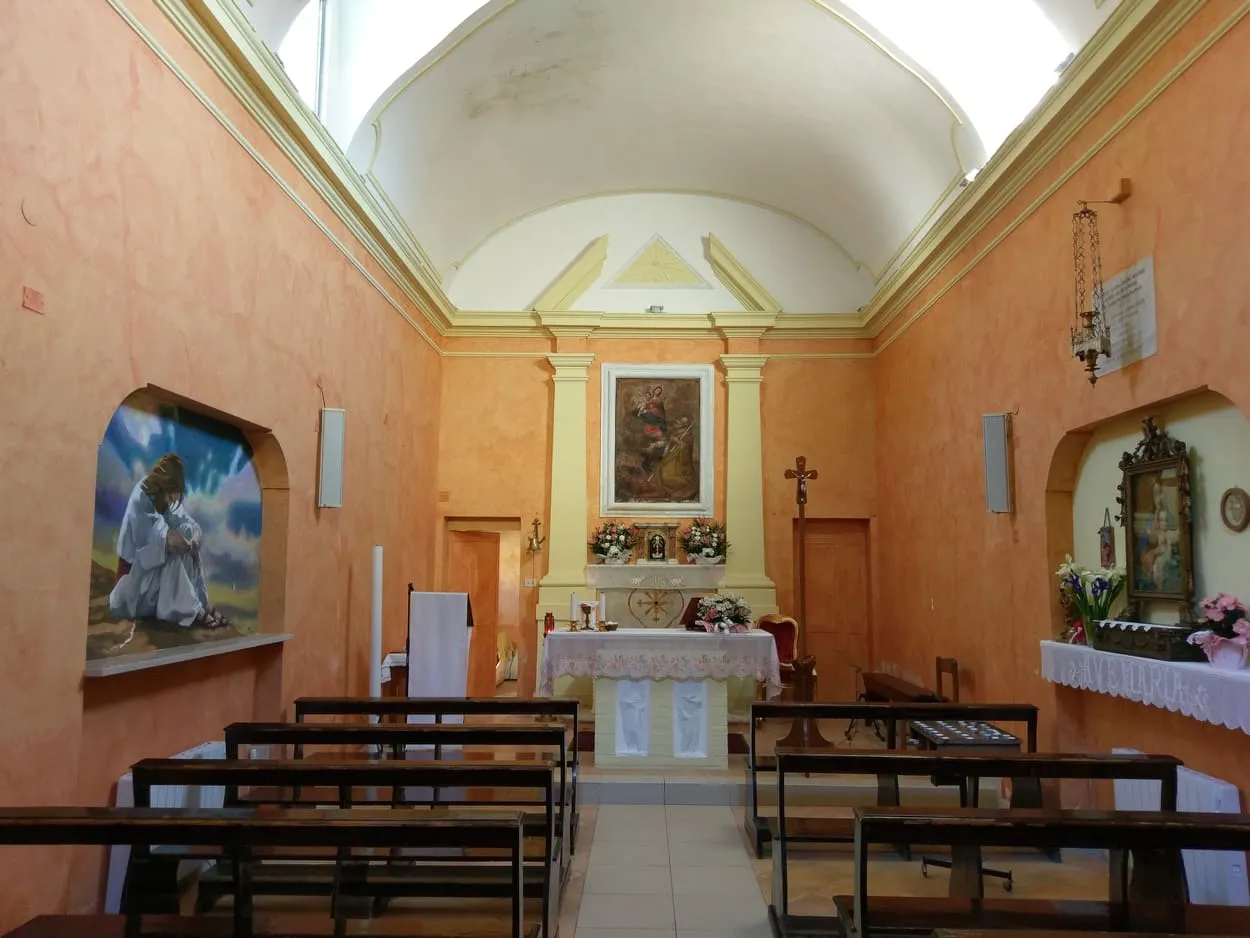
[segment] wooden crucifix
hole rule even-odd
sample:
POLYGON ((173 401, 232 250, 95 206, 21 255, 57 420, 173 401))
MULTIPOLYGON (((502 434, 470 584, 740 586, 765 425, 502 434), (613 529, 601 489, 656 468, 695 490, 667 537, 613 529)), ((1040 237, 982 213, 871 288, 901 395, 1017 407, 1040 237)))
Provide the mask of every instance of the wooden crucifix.
MULTIPOLYGON (((813 702, 815 698, 815 659, 808 656, 806 638, 808 623, 806 613, 806 566, 805 511, 808 481, 818 479, 818 472, 814 469, 808 470, 805 456, 798 456, 794 468, 785 470, 785 479, 796 481, 796 501, 798 508, 797 548, 795 560, 797 567, 797 619, 799 624, 795 660, 793 664, 793 698, 796 703, 813 702)), ((788 735, 777 743, 778 747, 807 748, 828 748, 832 746, 819 732, 816 720, 803 716, 796 716, 788 735)))
POLYGON ((797 548, 796 559, 798 574, 797 618, 800 624, 796 653, 799 659, 806 658, 806 633, 808 624, 806 614, 806 580, 805 557, 806 548, 805 533, 805 508, 807 501, 807 481, 818 479, 818 473, 816 469, 808 470, 805 456, 796 457, 795 468, 785 470, 784 478, 796 480, 796 501, 798 509, 797 548))

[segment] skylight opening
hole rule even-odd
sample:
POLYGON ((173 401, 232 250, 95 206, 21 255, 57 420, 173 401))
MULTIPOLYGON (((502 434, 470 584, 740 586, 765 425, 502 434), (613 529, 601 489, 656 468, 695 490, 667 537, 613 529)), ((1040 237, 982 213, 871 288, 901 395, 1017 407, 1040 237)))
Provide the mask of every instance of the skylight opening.
POLYGON ((842 1, 936 79, 969 117, 988 155, 992 155, 1058 80, 1060 64, 1075 52, 1033 0, 864 0, 842 1))
POLYGON ((288 77, 305 103, 316 113, 320 114, 319 101, 323 39, 323 26, 324 5, 323 0, 310 0, 299 12, 278 48, 278 56, 288 77))

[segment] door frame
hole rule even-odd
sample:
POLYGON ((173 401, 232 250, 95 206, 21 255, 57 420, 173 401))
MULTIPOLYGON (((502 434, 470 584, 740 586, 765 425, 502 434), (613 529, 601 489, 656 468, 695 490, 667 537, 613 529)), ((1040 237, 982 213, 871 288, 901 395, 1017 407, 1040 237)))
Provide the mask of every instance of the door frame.
MULTIPOLYGON (((844 522, 867 523, 868 585, 867 637, 868 659, 863 669, 877 668, 879 664, 877 650, 878 636, 875 612, 879 608, 880 588, 878 577, 879 564, 878 539, 878 518, 874 515, 821 515, 805 517, 805 522, 844 522)), ((799 550, 798 519, 793 517, 791 544, 792 595, 797 603, 799 592, 799 550)), ((806 629, 806 622, 800 625, 806 629)))

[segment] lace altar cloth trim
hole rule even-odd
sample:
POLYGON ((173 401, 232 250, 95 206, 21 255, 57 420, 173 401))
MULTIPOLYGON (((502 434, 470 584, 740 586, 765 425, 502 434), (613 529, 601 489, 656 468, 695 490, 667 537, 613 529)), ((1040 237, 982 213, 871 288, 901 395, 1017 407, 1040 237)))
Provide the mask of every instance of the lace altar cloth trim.
POLYGON ((716 635, 652 629, 642 629, 607 633, 553 632, 545 637, 538 695, 551 696, 555 681, 560 676, 607 678, 617 680, 725 680, 731 678, 752 679, 765 682, 767 697, 777 696, 781 689, 779 664, 774 637, 762 631, 725 635, 716 635))
POLYGON ((1179 713, 1194 719, 1250 734, 1250 671, 1229 671, 1216 669, 1205 663, 1162 661, 1097 650, 1089 647, 1044 640, 1041 644, 1042 676, 1053 683, 1124 698, 1179 713))

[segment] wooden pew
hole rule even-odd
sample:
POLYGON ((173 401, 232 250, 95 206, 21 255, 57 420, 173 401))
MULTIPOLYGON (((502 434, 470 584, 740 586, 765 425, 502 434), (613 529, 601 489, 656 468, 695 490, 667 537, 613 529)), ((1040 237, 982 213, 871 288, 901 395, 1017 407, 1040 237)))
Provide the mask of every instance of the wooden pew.
POLYGON ((530 748, 556 751, 559 761, 559 806, 558 835, 568 844, 571 832, 572 790, 568 776, 569 754, 571 746, 569 729, 558 723, 494 724, 373 724, 251 723, 241 722, 225 727, 225 746, 227 759, 237 759, 249 754, 243 751, 255 747, 291 747, 293 758, 303 758, 306 746, 373 747, 395 759, 422 759, 443 760, 448 747, 458 752, 467 746, 511 748, 530 748), (429 750, 408 752, 414 746, 429 746, 429 750))
MULTIPOLYGON (((748 775, 745 829, 754 846, 757 858, 762 858, 770 836, 767 818, 760 814, 759 791, 759 774, 776 771, 776 758, 759 752, 756 728, 761 720, 805 718, 815 719, 875 721, 886 725, 888 749, 894 750, 906 744, 905 735, 900 741, 899 726, 915 720, 972 720, 1025 724, 1025 751, 1035 752, 1037 748, 1037 707, 1030 704, 929 703, 848 702, 844 703, 801 703, 770 701, 754 701, 751 706, 748 759, 746 769, 748 775)), ((1040 789, 1023 779, 1020 789, 1013 788, 1013 805, 1041 807, 1040 789)), ((892 804, 897 804, 897 780, 882 783, 895 789, 892 804)))
MULTIPOLYGON (((524 835, 542 839, 542 854, 525 858, 527 894, 542 899, 541 933, 554 936, 560 898, 569 868, 562 854, 564 846, 556 834, 555 759, 525 763, 382 760, 320 762, 312 761, 148 759, 131 766, 136 806, 149 807, 155 785, 224 786, 226 807, 266 805, 297 807, 335 802, 340 808, 389 805, 405 815, 420 807, 482 807, 484 803, 415 796, 414 789, 438 793, 450 788, 491 788, 495 796, 489 808, 522 809, 524 835), (390 789, 392 794, 382 799, 377 789, 390 789)), ((506 870, 460 859, 418 862, 393 870, 394 878, 407 882, 407 895, 478 898, 507 897, 511 886, 506 870)), ((275 857, 251 870, 253 891, 282 895, 324 894, 335 887, 338 875, 332 864, 308 865, 309 860, 330 860, 326 856, 304 855, 275 857)), ((235 885, 235 870, 228 864, 218 864, 200 877, 199 912, 207 912, 219 897, 230 894, 235 885)))
POLYGON ((948 928, 1035 929, 1170 932, 1188 934, 1250 934, 1250 910, 1189 905, 1181 850, 1246 851, 1250 846, 1250 815, 1206 814, 1180 812, 1137 812, 955 809, 940 811, 910 808, 877 808, 856 810, 853 896, 833 897, 845 934, 856 938, 948 928), (1032 900, 938 899, 868 896, 869 848, 875 844, 893 844, 902 839, 916 845, 948 845, 960 863, 979 866, 981 847, 1067 847, 1109 851, 1109 902, 1057 902, 1032 900), (1133 875, 1129 881, 1130 856, 1133 875))
MULTIPOLYGON (((1048 779, 1131 779, 1161 782, 1160 810, 1174 812, 1177 804, 1177 771, 1182 763, 1174 757, 1132 753, 1099 755, 1038 753, 921 751, 895 752, 876 750, 851 751, 781 749, 777 750, 778 800, 773 857, 772 910, 784 920, 788 913, 789 849, 795 843, 853 843, 856 829, 855 817, 786 817, 786 777, 795 775, 842 774, 876 775, 878 779, 879 807, 897 806, 897 789, 881 783, 882 778, 941 776, 956 779, 961 791, 961 805, 976 807, 981 778, 1048 779)), ((951 895, 980 898, 983 892, 980 863, 956 862, 951 875, 951 895)), ((791 930, 815 926, 817 922, 787 923, 791 930)))
MULTIPOLYGON (((178 913, 176 875, 179 852, 154 853, 147 849, 154 844, 179 844, 189 853, 194 847, 213 849, 206 855, 231 856, 242 872, 233 889, 234 906, 230 934, 243 938, 253 935, 253 911, 247 873, 254 851, 275 848, 389 849, 407 846, 504 849, 509 853, 511 913, 510 934, 515 938, 528 938, 524 924, 523 816, 518 812, 500 812, 493 815, 432 817, 408 812, 352 810, 284 810, 268 808, 201 810, 122 808, 39 807, 35 808, 0 808, 0 845, 129 845, 134 847, 123 900, 126 935, 138 935, 144 915, 178 913)), ((339 878, 336 899, 371 894, 380 886, 353 861, 339 878)), ((79 930, 68 916, 57 935, 95 938, 88 915, 79 930)), ((343 918, 335 902, 334 918, 343 918)))
POLYGON ((435 724, 443 724, 447 716, 529 716, 551 720, 570 719, 572 726, 572 739, 569 756, 569 774, 572 791, 569 799, 571 814, 569 854, 575 855, 579 824, 578 795, 580 764, 578 739, 580 724, 580 702, 575 698, 422 698, 398 697, 362 698, 347 697, 301 697, 294 701, 294 720, 298 723, 307 721, 309 717, 344 716, 377 717, 383 721, 411 716, 430 716, 435 724))

